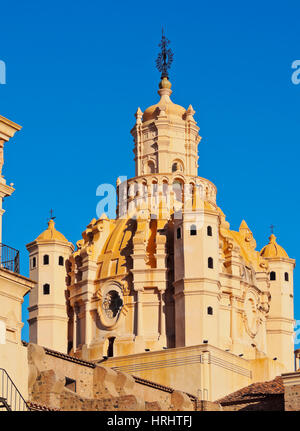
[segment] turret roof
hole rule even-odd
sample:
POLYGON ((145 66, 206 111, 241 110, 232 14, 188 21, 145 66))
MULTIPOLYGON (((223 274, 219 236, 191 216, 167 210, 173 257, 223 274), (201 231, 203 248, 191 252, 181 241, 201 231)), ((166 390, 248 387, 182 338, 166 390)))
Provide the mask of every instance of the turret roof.
POLYGON ((160 101, 156 104, 149 107, 144 111, 143 118, 143 122, 155 119, 161 110, 166 112, 167 116, 172 117, 176 117, 182 119, 184 114, 186 113, 186 109, 180 105, 174 104, 170 98, 172 92, 171 87, 171 83, 165 76, 160 83, 160 89, 158 92, 161 97, 160 101))
POLYGON ((39 235, 36 239, 36 241, 42 241, 57 240, 61 241, 68 242, 64 235, 55 229, 55 223, 53 219, 50 219, 48 223, 48 228, 39 235))
POLYGON ((276 237, 273 233, 269 238, 269 244, 262 248, 260 255, 266 258, 273 258, 280 257, 287 258, 289 257, 285 250, 276 242, 276 237))

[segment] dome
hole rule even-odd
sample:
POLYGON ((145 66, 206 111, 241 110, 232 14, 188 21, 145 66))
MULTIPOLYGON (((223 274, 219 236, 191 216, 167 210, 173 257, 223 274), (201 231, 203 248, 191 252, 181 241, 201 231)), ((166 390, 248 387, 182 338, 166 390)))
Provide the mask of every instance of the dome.
POLYGON ((151 106, 144 111, 143 118, 143 122, 144 122, 155 119, 159 113, 159 110, 156 108, 160 108, 164 105, 166 106, 166 112, 167 116, 172 117, 176 117, 182 119, 184 118, 182 118, 186 111, 182 106, 173 103, 171 100, 166 104, 162 103, 162 98, 159 103, 156 104, 151 106))
POLYGON ((274 258, 279 257, 288 258, 288 256, 285 250, 281 246, 277 244, 275 235, 271 234, 269 238, 269 244, 264 247, 263 248, 260 253, 261 256, 265 258, 274 258))
POLYGON ((144 111, 143 118, 143 122, 155 119, 161 110, 165 111, 168 117, 174 118, 179 119, 177 118, 183 119, 183 115, 185 114, 186 110, 185 108, 179 105, 173 103, 170 98, 171 93, 172 93, 170 80, 169 82, 167 78, 163 78, 163 79, 160 83, 160 89, 158 93, 161 97, 160 101, 156 104, 149 107, 144 111))
POLYGON ((64 235, 55 229, 55 223, 53 219, 50 219, 48 223, 48 228, 43 232, 36 238, 36 241, 43 241, 56 240, 61 241, 68 242, 64 235))

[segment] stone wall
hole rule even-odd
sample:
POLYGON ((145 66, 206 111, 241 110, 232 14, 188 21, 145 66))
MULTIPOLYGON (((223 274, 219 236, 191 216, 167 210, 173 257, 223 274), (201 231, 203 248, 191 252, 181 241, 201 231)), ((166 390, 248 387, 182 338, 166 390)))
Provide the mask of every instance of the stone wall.
POLYGON ((300 385, 292 385, 294 386, 290 386, 285 389, 285 410, 288 411, 300 411, 300 385))
POLYGON ((287 411, 300 411, 300 372, 288 373, 282 375, 284 387, 284 409, 287 411))
POLYGON ((70 357, 30 343, 28 347, 29 387, 29 400, 34 403, 42 404, 54 409, 67 410, 107 410, 111 411, 126 410, 148 410, 191 411, 197 409, 196 399, 183 392, 134 377, 121 371, 115 371, 107 367, 70 357), (76 392, 74 383, 72 391, 66 387, 66 377, 76 380, 76 392))
POLYGON ((221 405, 216 402, 207 401, 203 400, 197 400, 196 403, 196 411, 222 411, 223 409, 221 405))
POLYGON ((195 398, 200 398, 211 401, 214 401, 230 393, 245 387, 253 382, 251 375, 253 363, 229 352, 224 351, 208 344, 202 345, 153 351, 121 357, 109 357, 105 362, 106 366, 129 374, 133 374, 141 378, 155 382, 159 382, 163 385, 185 392, 192 394, 195 398))
POLYGON ((300 410, 300 372, 282 374, 283 387, 280 393, 274 393, 275 389, 279 392, 277 377, 274 381, 254 384, 239 391, 240 396, 226 399, 218 402, 204 401, 184 392, 117 370, 52 351, 31 343, 27 346, 29 377, 28 385, 29 401, 53 409, 78 411, 82 410, 117 411, 193 411, 296 411, 300 410), (66 387, 66 378, 74 379, 77 383, 66 387))

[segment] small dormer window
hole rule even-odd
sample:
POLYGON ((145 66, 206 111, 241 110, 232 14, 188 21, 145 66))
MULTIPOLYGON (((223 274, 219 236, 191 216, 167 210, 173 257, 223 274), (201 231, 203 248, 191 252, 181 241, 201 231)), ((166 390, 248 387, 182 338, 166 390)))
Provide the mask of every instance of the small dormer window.
POLYGON ((44 255, 43 258, 43 263, 44 265, 48 265, 49 263, 49 255, 44 255))
POLYGON ((33 257, 32 262, 32 268, 35 268, 36 266, 36 257, 33 257))
POLYGON ((64 264, 64 260, 63 256, 59 256, 59 259, 58 264, 61 266, 65 265, 64 264))
POLYGON ((208 268, 213 269, 213 259, 214 258, 210 257, 208 259, 208 268))
POLYGON ((207 309, 207 314, 209 315, 213 315, 213 309, 210 305, 207 309))
POLYGON ((181 229, 179 226, 177 229, 177 239, 181 239, 181 229))
POLYGON ((289 281, 289 274, 286 272, 285 271, 284 277, 285 281, 289 281))
POLYGON ((212 236, 212 227, 211 226, 207 226, 207 236, 212 236))
POLYGON ((276 272, 272 271, 270 273, 270 279, 271 281, 275 281, 276 279, 276 272))

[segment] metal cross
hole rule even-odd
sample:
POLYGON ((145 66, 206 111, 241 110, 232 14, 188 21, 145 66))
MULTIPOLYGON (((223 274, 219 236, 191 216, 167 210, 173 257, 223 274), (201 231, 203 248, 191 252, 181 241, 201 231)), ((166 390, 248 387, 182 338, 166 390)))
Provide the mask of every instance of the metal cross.
POLYGON ((270 226, 271 232, 273 235, 274 231, 274 227, 275 227, 272 223, 270 226))
POLYGON ((170 67, 173 61, 173 53, 171 49, 166 47, 169 45, 170 41, 165 37, 164 32, 162 27, 162 37, 161 42, 158 46, 161 48, 161 52, 159 53, 157 58, 156 61, 156 66, 158 70, 162 73, 161 78, 163 79, 164 77, 168 78, 168 70, 170 67))
POLYGON ((53 220, 57 217, 53 216, 53 209, 50 209, 50 220, 53 220))

